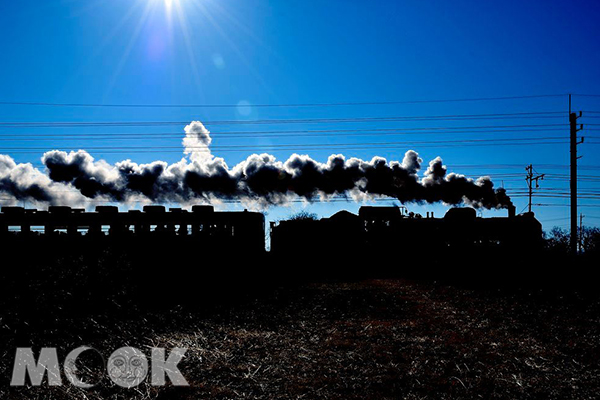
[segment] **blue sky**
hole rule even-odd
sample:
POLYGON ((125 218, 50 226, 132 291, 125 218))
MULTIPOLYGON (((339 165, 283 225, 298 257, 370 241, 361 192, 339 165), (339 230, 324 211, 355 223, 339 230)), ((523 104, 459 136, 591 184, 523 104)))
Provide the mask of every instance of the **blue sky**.
MULTIPOLYGON (((600 94, 600 53, 598 48, 600 3, 587 1, 511 1, 495 2, 459 1, 363 1, 159 0, 24 0, 1 2, 0 102, 31 102, 126 104, 240 104, 244 107, 214 108, 85 108, 0 105, 0 121, 187 121, 377 117, 384 116, 446 115, 565 111, 564 118, 469 121, 444 121, 217 126, 206 125, 211 131, 262 130, 277 132, 288 130, 443 127, 566 123, 567 96, 516 100, 333 107, 279 108, 253 107, 262 104, 374 102, 575 93, 600 94)), ((557 175, 568 174, 568 169, 540 165, 569 165, 568 145, 442 147, 403 145, 385 149, 361 148, 360 143, 405 141, 474 139, 474 134, 426 134, 395 136, 336 136, 230 139, 214 136, 213 145, 248 145, 248 151, 221 153, 230 166, 248 157, 254 145, 326 143, 332 147, 303 151, 321 162, 337 150, 334 144, 357 143, 357 148, 342 153, 367 159, 376 155, 399 161, 407 149, 415 149, 426 162, 440 155, 451 171, 475 176, 491 174, 497 185, 524 190, 524 167, 532 162, 539 172, 556 174, 555 179, 542 182, 542 187, 555 189, 568 188, 568 181, 557 175), (511 164, 503 170, 497 164, 511 164)), ((81 139, 58 140, 56 135, 47 139, 2 141, 0 153, 10 155, 18 161, 40 164, 40 154, 11 152, 10 147, 65 149, 116 146, 115 142, 81 139)), ((34 134, 147 133, 182 132, 183 125, 162 127, 75 128, 0 128, 3 133, 34 134)), ((93 156, 114 162, 128 157, 140 163, 159 159, 171 162, 181 159, 179 152, 110 154, 89 150, 93 156)), ((535 211, 546 227, 553 225, 568 226, 568 207, 536 207, 535 211)), ((504 138, 568 136, 568 126, 563 130, 480 134, 478 138, 504 138)), ((118 146, 154 145, 179 146, 179 138, 158 139, 151 135, 141 140, 118 140, 118 146)), ((580 145, 581 165, 598 166, 598 145, 580 145)), ((574 110, 600 111, 600 97, 574 97, 574 110)), ((357 210, 357 204, 310 204, 306 209, 327 215, 341 208, 357 210)), ((591 178, 579 185, 592 193, 600 183, 593 180, 599 169, 590 168, 579 171, 591 178)), ((600 208, 582 207, 586 224, 599 224, 600 208)), ((282 218, 302 207, 297 205, 292 209, 272 209, 269 218, 282 218)), ((408 206, 415 211, 433 210, 441 217, 445 206, 408 206)), ((594 120, 584 115, 585 135, 594 136, 594 120)), ((535 203, 568 204, 568 199, 546 198, 535 203)), ((269 150, 280 159, 287 159, 293 150, 269 150)), ((514 197, 519 212, 526 206, 526 198, 514 197)), ((600 204, 596 199, 581 199, 583 204, 600 204)), ((484 211, 483 216, 505 215, 501 212, 484 211)))

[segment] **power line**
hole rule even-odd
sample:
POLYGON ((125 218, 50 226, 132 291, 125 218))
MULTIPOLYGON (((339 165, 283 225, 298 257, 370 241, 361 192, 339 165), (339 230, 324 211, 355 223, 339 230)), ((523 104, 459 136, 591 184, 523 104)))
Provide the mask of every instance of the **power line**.
MULTIPOLYGON (((277 108, 326 107, 349 106, 393 105, 412 104, 435 103, 467 102, 513 100, 522 99, 550 98, 564 97, 568 94, 548 94, 544 95, 533 95, 490 97, 466 98, 440 99, 408 100, 396 101, 376 101, 354 102, 311 103, 264 104, 249 104, 248 107, 267 108, 277 108)), ((19 102, 1 101, 0 105, 21 106, 73 107, 94 107, 117 108, 231 108, 244 107, 247 105, 233 104, 113 104, 91 103, 64 103, 42 102, 19 102)))
POLYGON ((566 217, 562 218, 558 218, 548 219, 540 220, 540 222, 548 222, 557 221, 568 220, 571 218, 569 217, 566 217))
MULTIPOLYGON (((251 145, 219 145, 207 147, 208 146, 186 146, 185 149, 198 149, 208 151, 214 149, 237 148, 248 148, 279 147, 316 147, 325 146, 329 147, 334 146, 353 146, 357 145, 366 146, 392 145, 415 144, 427 144, 438 143, 442 144, 449 143, 453 144, 456 143, 493 142, 518 142, 540 140, 565 140, 567 137, 528 137, 530 138, 492 139, 472 139, 450 140, 428 141, 409 141, 395 142, 339 143, 317 143, 285 144, 251 145)), ((167 146, 161 145, 159 146, 140 146, 118 147, 113 146, 97 147, 88 147, 88 149, 178 149, 183 150, 181 146, 167 146)), ((12 147, 10 148, 0 148, 3 151, 31 149, 42 150, 46 148, 20 147, 12 147)))
MULTIPOLYGON (((502 169, 517 169, 522 170, 522 164, 458 164, 453 166, 456 168, 460 168, 464 169, 471 168, 502 169)), ((550 169, 567 169, 571 167, 565 164, 535 164, 541 168, 550 169)), ((600 165, 578 165, 578 169, 600 170, 600 165)))
MULTIPOLYGON (((570 207, 570 204, 551 204, 543 203, 539 203, 537 204, 533 204, 534 206, 547 207, 570 207)), ((582 207, 590 207, 594 208, 596 207, 600 207, 600 204, 580 204, 577 206, 582 207)))
MULTIPOLYGON (((237 138, 248 137, 252 138, 259 137, 287 137, 291 136, 318 137, 352 136, 391 135, 442 134, 474 134, 513 133, 565 131, 561 128, 546 128, 540 129, 536 128, 515 130, 507 129, 474 130, 480 127, 434 127, 430 128, 423 127, 419 128, 384 128, 362 129, 337 129, 315 130, 255 131, 210 131, 211 136, 233 137, 237 138), (457 131, 453 129, 465 129, 457 131)), ((0 133, 0 140, 8 140, 2 138, 13 138, 17 139, 28 138, 64 138, 69 140, 76 139, 117 138, 133 138, 162 137, 182 139, 186 136, 184 132, 150 132, 146 133, 134 132, 116 132, 110 133, 105 132, 101 133, 65 134, 42 134, 14 133, 8 134, 0 133)))
MULTIPOLYGON (((343 118, 322 118, 300 119, 274 119, 252 120, 223 120, 203 121, 203 125, 252 125, 307 124, 357 123, 376 122, 390 122, 451 121, 478 120, 509 119, 513 119, 530 118, 534 119, 547 118, 562 118, 559 116, 513 116, 509 117, 505 116, 458 116, 454 117, 450 116, 438 116, 420 117, 391 116, 387 117, 365 117, 343 118)), ((9 121, 7 122, 0 122, 0 127, 9 128, 18 128, 25 127, 29 128, 50 127, 89 127, 154 126, 190 125, 190 121, 93 121, 89 122, 73 121, 9 121)), ((486 126, 481 128, 509 128, 516 127, 520 128, 539 127, 564 127, 569 125, 565 123, 560 123, 556 124, 532 124, 528 125, 486 126)))
MULTIPOLYGON (((296 144, 276 145, 236 146, 214 146, 209 149, 203 148, 196 148, 193 152, 202 153, 209 153, 213 150, 219 150, 219 152, 248 151, 261 149, 266 150, 280 150, 303 151, 307 150, 337 148, 347 150, 361 150, 366 148, 395 149, 399 146, 409 146, 416 145, 433 148, 456 147, 504 146, 522 146, 566 144, 568 141, 556 142, 542 142, 518 143, 479 143, 455 141, 439 142, 433 141, 429 143, 409 142, 396 142, 364 144, 360 143, 346 144, 320 144, 300 145, 296 144)), ((88 147, 87 150, 99 150, 103 153, 125 153, 129 152, 138 153, 182 153, 183 148, 172 146, 153 146, 119 147, 110 146, 112 147, 88 147)), ((9 151, 12 153, 32 153, 48 150, 44 148, 21 147, 23 148, 8 148, 0 149, 0 151, 9 151)), ((74 150, 78 150, 77 146, 63 149, 74 150)))
MULTIPOLYGON (((422 148, 451 148, 474 147, 505 146, 524 146, 547 145, 567 144, 569 142, 541 142, 537 143, 510 143, 488 144, 471 144, 453 145, 449 144, 443 145, 427 145, 429 144, 419 145, 422 148)), ((134 151, 124 150, 111 150, 107 151, 94 151, 94 154, 139 154, 162 153, 160 154, 174 153, 181 154, 182 150, 138 150, 134 151)), ((306 151, 312 149, 303 149, 299 147, 295 148, 289 148, 278 148, 270 149, 268 150, 274 153, 278 152, 301 151, 306 151)), ((224 149, 219 151, 220 153, 225 152, 241 152, 252 151, 247 149, 224 149)), ((370 147, 375 149, 404 150, 397 146, 389 146, 385 147, 370 147)), ((14 154, 39 154, 39 151, 13 151, 14 154)), ((364 150, 364 147, 358 146, 356 147, 347 147, 343 150, 364 150)), ((332 145, 324 148, 335 148, 335 145, 332 145)))

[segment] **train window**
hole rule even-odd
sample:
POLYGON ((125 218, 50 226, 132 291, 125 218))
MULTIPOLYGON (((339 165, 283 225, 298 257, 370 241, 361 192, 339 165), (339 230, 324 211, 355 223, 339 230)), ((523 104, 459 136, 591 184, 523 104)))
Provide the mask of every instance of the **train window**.
POLYGON ((20 233, 21 231, 21 226, 8 226, 8 231, 12 233, 20 233))

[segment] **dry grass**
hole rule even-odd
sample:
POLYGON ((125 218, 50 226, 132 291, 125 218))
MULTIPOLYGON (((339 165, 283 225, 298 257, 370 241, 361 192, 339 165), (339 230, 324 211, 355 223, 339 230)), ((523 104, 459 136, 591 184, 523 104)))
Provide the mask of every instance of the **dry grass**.
POLYGON ((123 345, 133 345, 147 352, 148 346, 189 348, 180 369, 191 385, 187 388, 153 387, 146 382, 135 389, 127 390, 113 386, 105 379, 94 389, 83 391, 68 387, 7 389, 14 347, 4 347, 2 398, 190 398, 227 398, 450 399, 594 399, 600 391, 600 306, 598 301, 568 297, 481 291, 399 280, 372 280, 363 282, 310 284, 296 289, 279 289, 270 297, 205 313, 177 310, 171 313, 151 314, 126 321, 113 321, 109 318, 79 322, 89 328, 58 343, 64 354, 76 345, 89 344, 107 353, 123 345))

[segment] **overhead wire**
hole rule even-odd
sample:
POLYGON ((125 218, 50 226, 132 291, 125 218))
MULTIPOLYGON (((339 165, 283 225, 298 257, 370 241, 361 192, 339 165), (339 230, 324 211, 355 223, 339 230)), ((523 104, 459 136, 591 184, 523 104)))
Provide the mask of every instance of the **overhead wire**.
MULTIPOLYGON (((326 107, 349 106, 393 105, 412 104, 437 103, 468 102, 491 101, 529 99, 550 98, 565 97, 569 94, 544 94, 540 95, 530 95, 487 97, 438 99, 405 100, 391 101, 367 101, 343 102, 321 103, 293 103, 271 104, 251 104, 248 106, 260 108, 285 108, 308 107, 326 107)), ((117 108, 238 108, 241 104, 132 104, 117 104, 95 103, 67 103, 12 101, 0 101, 0 105, 21 106, 73 107, 94 107, 117 108)))

